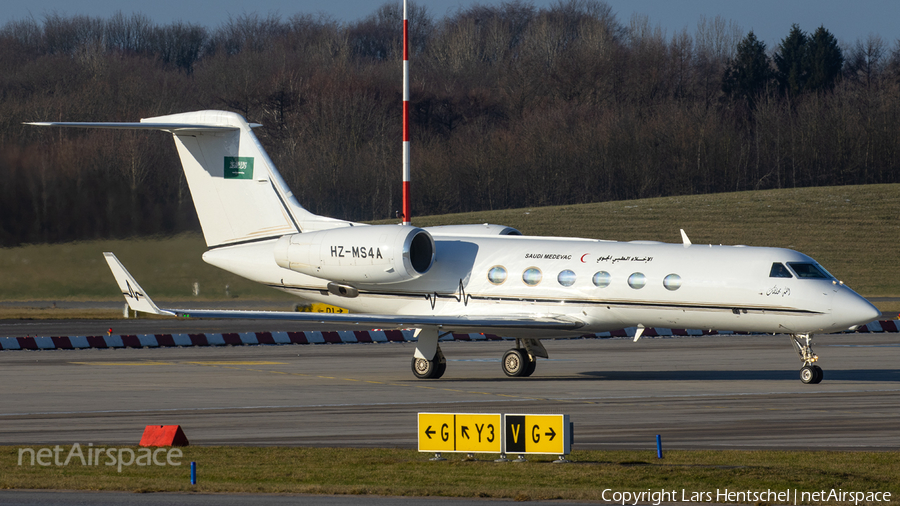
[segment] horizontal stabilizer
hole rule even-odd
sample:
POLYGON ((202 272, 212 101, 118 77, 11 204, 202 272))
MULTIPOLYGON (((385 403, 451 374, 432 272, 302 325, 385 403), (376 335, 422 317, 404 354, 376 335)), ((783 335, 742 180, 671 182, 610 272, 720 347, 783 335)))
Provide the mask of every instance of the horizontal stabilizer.
POLYGON ((174 316, 174 313, 159 309, 147 295, 137 282, 132 276, 124 267, 114 254, 110 252, 105 252, 104 256, 128 305, 132 310, 154 314, 174 316))
POLYGON ((77 128, 92 128, 111 129, 134 130, 156 130, 165 131, 171 133, 178 133, 228 131, 240 130, 237 126, 222 126, 198 124, 180 123, 128 122, 30 122, 24 124, 36 126, 70 127, 77 128))

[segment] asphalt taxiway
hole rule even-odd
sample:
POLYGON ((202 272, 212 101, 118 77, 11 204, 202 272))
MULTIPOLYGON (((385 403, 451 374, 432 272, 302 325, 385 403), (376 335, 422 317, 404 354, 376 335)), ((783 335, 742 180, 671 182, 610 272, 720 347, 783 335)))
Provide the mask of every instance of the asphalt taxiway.
MULTIPOLYGON (((363 447, 416 447, 416 412, 523 413, 566 413, 574 423, 574 449, 653 449, 659 433, 665 448, 895 450, 900 444, 895 420, 900 419, 900 370, 896 364, 900 343, 898 334, 817 335, 813 343, 825 375, 821 385, 803 385, 799 379, 799 362, 787 336, 722 336, 628 339, 545 340, 551 359, 539 361, 534 377, 517 379, 504 377, 498 361, 511 342, 442 342, 449 368, 441 380, 416 380, 409 369, 414 343, 324 345, 232 346, 198 348, 2 351, 0 360, 0 445, 96 443, 137 445, 146 424, 180 424, 193 445, 301 445, 363 447)), ((129 332, 173 332, 168 326, 182 324, 198 325, 189 331, 211 330, 195 322, 145 321, 129 332)), ((234 332, 233 323, 206 322, 205 326, 229 325, 234 332)))

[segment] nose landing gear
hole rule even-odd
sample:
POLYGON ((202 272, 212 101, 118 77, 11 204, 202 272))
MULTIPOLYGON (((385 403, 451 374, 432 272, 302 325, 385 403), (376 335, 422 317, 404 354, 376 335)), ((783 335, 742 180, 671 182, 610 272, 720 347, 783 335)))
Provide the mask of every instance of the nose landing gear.
POLYGON ((813 351, 810 344, 812 339, 812 334, 791 334, 790 336, 793 345, 803 363, 800 373, 800 379, 805 384, 817 384, 821 382, 823 378, 823 369, 814 363, 818 361, 818 357, 813 351))

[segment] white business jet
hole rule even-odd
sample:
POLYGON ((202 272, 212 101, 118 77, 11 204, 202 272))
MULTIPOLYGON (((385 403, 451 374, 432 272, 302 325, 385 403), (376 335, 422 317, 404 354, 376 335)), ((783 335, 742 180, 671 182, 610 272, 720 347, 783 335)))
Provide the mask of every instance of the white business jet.
POLYGON ((293 320, 298 329, 356 330, 366 328, 417 328, 417 344, 411 367, 417 378, 440 378, 447 365, 439 344, 440 337, 452 332, 483 332, 516 337, 516 346, 504 354, 501 367, 507 376, 529 376, 535 371, 536 358, 549 356, 540 339, 578 336, 636 326, 635 342, 647 327, 684 328, 789 334, 802 362, 801 381, 818 384, 823 375, 809 343, 814 333, 840 332, 869 322, 881 315, 878 309, 832 276, 812 258, 790 249, 692 244, 682 230, 682 243, 671 244, 646 241, 620 242, 571 238, 523 236, 513 228, 488 224, 420 228, 409 225, 367 225, 315 215, 300 206, 251 130, 255 127, 238 114, 221 111, 200 111, 143 119, 138 123, 31 123, 46 126, 162 130, 173 135, 209 250, 203 254, 204 262, 305 299, 348 308, 352 314, 166 309, 156 306, 111 252, 104 254, 131 309, 150 313, 183 317, 268 319, 293 320))

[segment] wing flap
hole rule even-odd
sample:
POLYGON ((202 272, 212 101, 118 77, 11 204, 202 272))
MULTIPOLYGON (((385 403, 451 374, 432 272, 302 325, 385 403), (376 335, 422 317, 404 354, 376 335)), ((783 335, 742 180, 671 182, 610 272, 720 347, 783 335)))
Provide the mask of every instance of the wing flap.
POLYGON ((549 331, 574 331, 584 326, 582 321, 561 315, 505 315, 501 316, 489 315, 480 316, 474 315, 458 316, 362 314, 314 313, 265 311, 194 310, 193 309, 162 309, 183 318, 252 319, 289 321, 299 323, 304 327, 319 330, 355 330, 376 328, 393 329, 403 329, 429 326, 459 332, 507 331, 519 333, 526 331, 545 333, 549 331))

